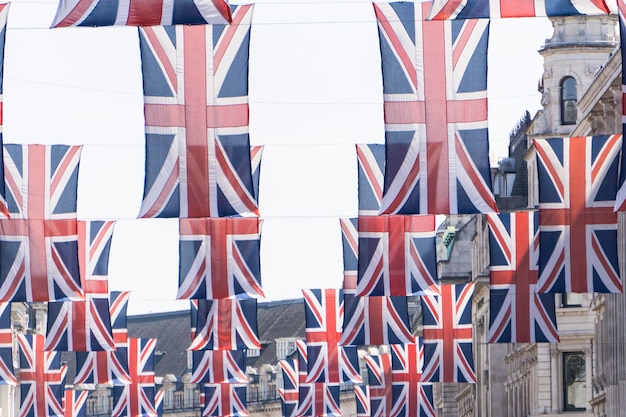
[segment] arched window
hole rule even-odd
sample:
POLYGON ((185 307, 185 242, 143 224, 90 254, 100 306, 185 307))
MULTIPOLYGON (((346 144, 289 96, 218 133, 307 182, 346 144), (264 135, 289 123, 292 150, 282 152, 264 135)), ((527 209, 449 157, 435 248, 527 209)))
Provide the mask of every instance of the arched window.
POLYGON ((577 117, 577 101, 576 80, 570 76, 562 78, 561 85, 561 95, 560 99, 561 119, 561 123, 564 125, 571 125, 576 123, 577 117))

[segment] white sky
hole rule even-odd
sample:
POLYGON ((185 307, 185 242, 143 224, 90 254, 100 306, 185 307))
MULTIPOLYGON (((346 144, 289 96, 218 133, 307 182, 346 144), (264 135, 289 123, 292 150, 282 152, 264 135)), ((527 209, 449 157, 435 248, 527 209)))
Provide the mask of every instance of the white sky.
MULTIPOLYGON (((371 0, 258 0, 254 13, 250 57, 250 134, 252 145, 266 144, 261 168, 260 211, 264 221, 262 233, 262 283, 268 300, 300 296, 300 288, 341 287, 342 274, 341 238, 337 218, 357 215, 357 204, 355 143, 384 143, 382 89, 377 31, 371 0)), ((80 169, 78 211, 80 219, 118 219, 113 239, 109 274, 111 290, 132 290, 128 314, 188 308, 188 301, 174 301, 178 280, 178 223, 176 219, 136 219, 142 198, 144 159, 143 108, 137 28, 76 28, 50 29, 57 2, 16 0, 11 5, 5 53, 4 95, 4 143, 84 144, 80 169)), ((508 134, 527 109, 533 115, 540 107, 537 83, 542 73, 542 61, 537 51, 552 32, 548 19, 495 19, 491 25, 489 68, 489 115, 492 161, 507 155, 508 134)))

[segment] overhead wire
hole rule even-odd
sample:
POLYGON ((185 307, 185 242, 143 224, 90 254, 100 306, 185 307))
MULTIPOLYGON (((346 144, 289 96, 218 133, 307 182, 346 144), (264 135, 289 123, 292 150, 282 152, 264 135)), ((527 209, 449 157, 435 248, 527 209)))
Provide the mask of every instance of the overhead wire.
MULTIPOLYGON (((31 80, 17 77, 5 76, 4 80, 10 80, 33 84, 44 85, 62 88, 68 88, 85 91, 90 91, 113 94, 136 96, 143 96, 143 92, 136 92, 88 87, 56 82, 46 81, 31 80)), ((274 100, 258 100, 250 99, 248 104, 266 104, 289 105, 382 105, 383 101, 382 96, 380 101, 317 101, 274 100)), ((490 95, 488 100, 499 100, 521 98, 539 96, 538 92, 531 94, 500 95, 490 95)))

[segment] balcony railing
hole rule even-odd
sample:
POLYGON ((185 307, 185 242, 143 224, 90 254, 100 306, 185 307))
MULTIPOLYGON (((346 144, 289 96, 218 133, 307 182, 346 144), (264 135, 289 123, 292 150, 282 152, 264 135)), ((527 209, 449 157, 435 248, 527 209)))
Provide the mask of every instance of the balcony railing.
MULTIPOLYGON (((197 411, 201 413, 202 409, 199 393, 195 391, 192 399, 185 391, 172 392, 164 398, 162 406, 164 413, 173 413, 197 411)), ((247 390, 247 403, 250 404, 268 402, 280 401, 277 387, 273 384, 263 390, 258 384, 249 384, 247 390)), ((86 417, 110 417, 112 411, 110 401, 108 405, 103 405, 103 399, 98 397, 88 398, 86 405, 86 417)), ((349 383, 341 383, 340 390, 344 392, 352 389, 353 384, 349 383)))
POLYGON ((247 391, 247 401, 249 404, 254 403, 274 401, 279 400, 279 396, 278 391, 274 386, 267 389, 263 390, 256 386, 249 384, 247 391))

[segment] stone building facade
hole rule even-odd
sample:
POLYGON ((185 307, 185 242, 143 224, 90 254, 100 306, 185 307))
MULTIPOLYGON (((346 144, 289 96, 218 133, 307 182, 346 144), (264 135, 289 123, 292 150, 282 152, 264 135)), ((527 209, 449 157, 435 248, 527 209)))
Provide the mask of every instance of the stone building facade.
MULTIPOLYGON (((519 417, 532 415, 589 417, 626 416, 626 359, 624 347, 626 340, 626 301, 623 294, 572 294, 556 296, 557 320, 561 343, 511 344, 485 344, 486 324, 489 320, 488 305, 488 272, 487 235, 483 216, 477 216, 473 229, 473 262, 471 275, 476 285, 474 300, 474 357, 478 383, 474 386, 461 386, 453 393, 443 393, 455 398, 459 416, 496 416, 519 417)), ((525 115, 511 136, 510 154, 494 172, 494 183, 511 184, 521 176, 526 178, 526 196, 522 199, 513 193, 514 187, 495 188, 500 211, 531 209, 538 207, 538 195, 536 161, 533 139, 561 136, 583 136, 621 133, 621 58, 616 16, 599 17, 568 17, 551 19, 555 31, 539 52, 544 58, 544 73, 539 84, 543 108, 531 120, 525 115), (520 147, 520 135, 526 140, 520 147)), ((623 261, 626 250, 624 243, 625 217, 620 213, 618 230, 622 277, 624 273, 623 261)))

